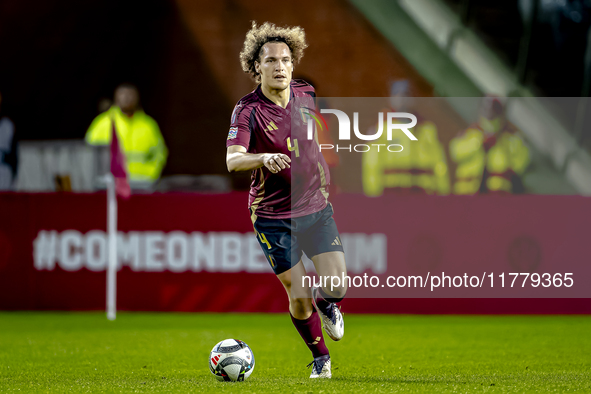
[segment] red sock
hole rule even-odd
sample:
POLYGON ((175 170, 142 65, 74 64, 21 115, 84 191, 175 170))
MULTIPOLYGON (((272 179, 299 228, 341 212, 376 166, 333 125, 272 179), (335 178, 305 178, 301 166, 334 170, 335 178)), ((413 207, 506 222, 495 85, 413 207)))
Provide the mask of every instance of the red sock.
POLYGON ((293 323, 302 338, 309 348, 312 353, 314 358, 315 358, 330 354, 324 342, 320 319, 315 310, 314 310, 310 317, 304 320, 297 319, 290 315, 293 323))

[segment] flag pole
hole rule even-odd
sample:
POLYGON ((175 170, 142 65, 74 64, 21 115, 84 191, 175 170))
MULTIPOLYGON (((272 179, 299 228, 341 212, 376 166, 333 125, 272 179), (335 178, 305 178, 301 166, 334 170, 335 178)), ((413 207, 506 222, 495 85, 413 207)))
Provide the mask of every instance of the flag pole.
POLYGON ((117 257, 117 197, 118 195, 127 200, 130 196, 131 192, 127 177, 125 162, 125 158, 120 148, 114 118, 111 122, 112 129, 110 149, 110 172, 106 175, 107 191, 107 220, 108 242, 107 290, 107 307, 106 313, 109 320, 116 320, 116 293, 117 257))
POLYGON ((107 220, 108 242, 108 254, 107 277, 107 305, 106 312, 108 320, 116 320, 116 285, 117 263, 117 202, 115 180, 113 174, 109 173, 106 175, 107 187, 107 220))

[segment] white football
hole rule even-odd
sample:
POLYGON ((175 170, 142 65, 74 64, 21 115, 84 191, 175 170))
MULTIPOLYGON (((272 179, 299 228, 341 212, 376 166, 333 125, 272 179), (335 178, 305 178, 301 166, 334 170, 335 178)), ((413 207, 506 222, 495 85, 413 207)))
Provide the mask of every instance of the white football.
POLYGON ((214 346, 210 354, 209 364, 210 370, 215 377, 221 381, 244 381, 249 377, 253 370, 255 365, 254 354, 248 345, 240 340, 231 339, 227 339, 220 342, 214 346))

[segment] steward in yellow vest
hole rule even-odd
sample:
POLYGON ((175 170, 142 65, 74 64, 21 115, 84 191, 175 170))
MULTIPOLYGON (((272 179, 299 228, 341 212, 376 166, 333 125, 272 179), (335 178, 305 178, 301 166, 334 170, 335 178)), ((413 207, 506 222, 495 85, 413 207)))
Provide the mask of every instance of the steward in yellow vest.
POLYGON ((530 162, 529 150, 518 132, 507 127, 504 106, 498 99, 489 97, 484 99, 478 124, 471 126, 461 133, 450 142, 450 158, 457 163, 455 183, 453 189, 454 194, 475 194, 479 192, 499 192, 516 193, 523 192, 522 176, 530 162))
POLYGON ((115 92, 115 104, 105 112, 99 115, 94 119, 85 136, 87 143, 94 145, 110 145, 113 122, 116 128, 118 139, 126 159, 127 172, 130 182, 153 183, 159 178, 166 161, 168 151, 156 121, 142 110, 138 109, 139 97, 137 90, 133 85, 124 84, 119 86, 115 92))
POLYGON ((403 150, 399 152, 391 152, 383 148, 379 150, 373 149, 363 153, 362 164, 364 193, 368 196, 379 196, 387 189, 443 195, 449 194, 450 184, 445 152, 438 138, 437 128, 433 122, 420 120, 416 127, 410 130, 418 140, 412 141, 405 137, 388 141, 385 131, 375 144, 398 144, 403 146, 403 150))

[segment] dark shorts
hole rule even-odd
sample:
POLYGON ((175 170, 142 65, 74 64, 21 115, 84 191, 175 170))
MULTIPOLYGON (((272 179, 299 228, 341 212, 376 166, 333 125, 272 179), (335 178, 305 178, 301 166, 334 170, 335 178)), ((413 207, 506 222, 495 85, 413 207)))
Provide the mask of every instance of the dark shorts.
POLYGON ((290 269, 298 263, 302 256, 303 251, 310 258, 322 253, 337 251, 343 252, 341 240, 336 225, 332 216, 334 212, 331 203, 324 210, 308 215, 290 219, 270 219, 258 217, 253 224, 258 241, 276 275, 280 274, 290 269))

